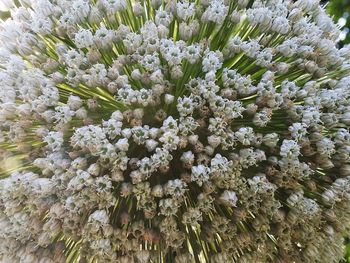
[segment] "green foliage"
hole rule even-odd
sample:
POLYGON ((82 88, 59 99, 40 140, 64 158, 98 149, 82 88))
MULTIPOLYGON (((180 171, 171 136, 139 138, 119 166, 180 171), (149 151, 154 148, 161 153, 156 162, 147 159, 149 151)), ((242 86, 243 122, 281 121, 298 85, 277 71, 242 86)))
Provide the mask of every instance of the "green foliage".
POLYGON ((1 11, 0 9, 0 18, 1 20, 5 20, 11 16, 9 15, 11 15, 9 11, 1 11))
MULTIPOLYGON (((349 31, 350 29, 350 0, 332 0, 328 3, 327 8, 327 10, 330 15, 333 16, 334 20, 337 21, 341 18, 347 19, 346 20, 346 22, 342 30, 347 33, 345 39, 340 42, 341 47, 342 46, 346 44, 350 43, 350 35, 349 31)), ((345 255, 344 262, 350 263, 350 239, 348 238, 347 237, 346 242, 345 255)))
POLYGON ((345 256, 345 262, 349 263, 350 261, 350 240, 348 237, 346 240, 345 256))
POLYGON ((345 39, 340 42, 341 47, 345 44, 350 43, 350 36, 349 32, 350 28, 350 0, 330 0, 327 6, 327 10, 330 15, 333 16, 335 21, 337 21, 341 18, 347 19, 346 20, 346 22, 342 30, 347 33, 345 39))

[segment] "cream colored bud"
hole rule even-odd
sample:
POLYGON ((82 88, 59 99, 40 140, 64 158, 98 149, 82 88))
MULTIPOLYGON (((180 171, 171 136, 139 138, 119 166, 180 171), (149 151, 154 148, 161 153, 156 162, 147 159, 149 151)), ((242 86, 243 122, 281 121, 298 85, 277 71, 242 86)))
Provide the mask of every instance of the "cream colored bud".
POLYGON ((153 196, 158 198, 162 198, 164 195, 163 187, 160 185, 156 185, 152 188, 152 192, 151 192, 153 196))
POLYGON ((130 216, 127 212, 123 212, 120 217, 120 222, 122 225, 126 225, 127 224, 131 221, 131 217, 130 216))
POLYGON ((75 113, 75 116, 80 119, 86 119, 88 114, 87 110, 83 107, 79 108, 75 113))
POLYGON ((350 164, 344 164, 344 165, 340 167, 340 174, 343 176, 350 176, 350 164))
POLYGON ((141 16, 144 12, 144 7, 142 6, 141 5, 139 2, 134 2, 133 5, 133 11, 136 16, 141 16))
POLYGON ((90 165, 87 171, 89 173, 94 176, 98 176, 100 172, 100 170, 101 170, 99 165, 96 163, 94 163, 90 165))
POLYGON ((120 193, 122 197, 126 197, 130 195, 131 193, 132 195, 133 187, 130 183, 122 183, 120 191, 120 193))
POLYGON ((169 165, 164 165, 159 167, 159 171, 162 173, 167 173, 169 171, 170 167, 169 165))
POLYGON ((142 119, 144 116, 144 110, 141 108, 137 108, 139 109, 135 109, 133 112, 133 116, 138 119, 142 119))
POLYGON ((134 69, 131 73, 131 77, 134 79, 139 80, 142 78, 142 75, 139 69, 134 69))
POLYGON ((227 206, 234 207, 235 207, 238 200, 238 199, 235 192, 233 191, 231 191, 225 190, 221 195, 219 199, 219 202, 227 206))
POLYGON ((337 201, 337 197, 335 193, 331 190, 327 189, 329 190, 326 190, 326 191, 322 193, 322 201, 327 205, 332 205, 337 201))
POLYGON ((199 136, 197 135, 192 135, 188 136, 188 142, 193 145, 194 145, 198 142, 199 136))
POLYGON ((213 135, 209 135, 207 139, 210 146, 213 146, 211 147, 215 148, 220 145, 221 141, 221 138, 219 136, 213 135))
POLYGON ((165 104, 169 105, 169 104, 173 103, 175 97, 173 95, 169 94, 165 94, 164 101, 165 99, 165 104))
POLYGON ((213 147, 209 146, 205 146, 205 148, 204 149, 206 154, 210 156, 214 154, 215 149, 213 147))
POLYGON ((124 176, 122 171, 117 169, 113 170, 111 174, 111 178, 113 181, 120 182, 124 181, 124 176))
POLYGON ((191 183, 191 174, 187 173, 182 173, 180 176, 181 180, 185 182, 186 183, 191 183))
POLYGON ((183 149, 187 147, 188 143, 187 137, 183 136, 181 138, 180 136, 180 141, 178 147, 181 149, 183 149))

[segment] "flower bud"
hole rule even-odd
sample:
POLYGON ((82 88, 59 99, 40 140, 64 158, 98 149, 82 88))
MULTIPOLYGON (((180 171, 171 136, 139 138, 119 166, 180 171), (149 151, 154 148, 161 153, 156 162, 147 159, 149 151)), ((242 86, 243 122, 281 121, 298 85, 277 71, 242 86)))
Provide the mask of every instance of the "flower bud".
POLYGON ((163 189, 164 188, 160 185, 155 185, 152 189, 152 194, 153 196, 158 198, 162 198, 164 194, 163 189))

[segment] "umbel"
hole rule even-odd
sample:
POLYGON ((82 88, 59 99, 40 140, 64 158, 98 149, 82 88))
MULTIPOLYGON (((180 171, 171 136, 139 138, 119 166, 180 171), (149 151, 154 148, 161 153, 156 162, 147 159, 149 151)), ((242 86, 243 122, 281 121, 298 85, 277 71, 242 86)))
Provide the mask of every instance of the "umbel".
POLYGON ((0 23, 0 263, 102 263, 106 262, 129 263, 336 263, 343 257, 343 237, 349 234, 350 206, 350 47, 336 48, 340 31, 317 0, 284 1, 280 0, 198 0, 194 1, 158 0, 6 0, 11 16, 0 23))

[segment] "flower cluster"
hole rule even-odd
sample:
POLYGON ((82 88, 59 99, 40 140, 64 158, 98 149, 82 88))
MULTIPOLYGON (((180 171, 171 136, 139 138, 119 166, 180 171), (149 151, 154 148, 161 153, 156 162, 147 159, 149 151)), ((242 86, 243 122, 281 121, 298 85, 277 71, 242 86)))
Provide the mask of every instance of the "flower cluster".
POLYGON ((125 263, 168 262, 185 263, 192 262, 338 262, 343 253, 342 242, 350 216, 350 47, 336 48, 339 31, 317 0, 237 0, 150 0, 22 0, 8 2, 12 17, 0 23, 0 235, 0 262, 115 262, 125 263))

